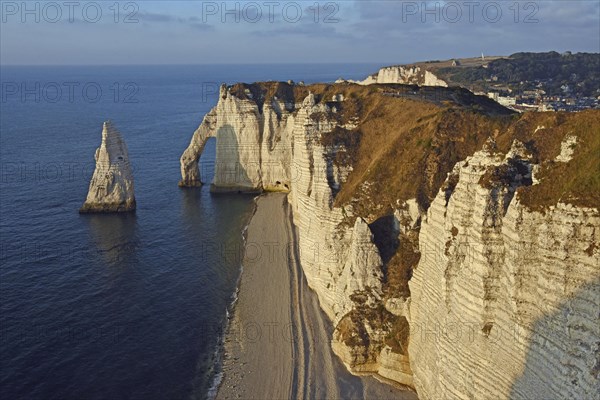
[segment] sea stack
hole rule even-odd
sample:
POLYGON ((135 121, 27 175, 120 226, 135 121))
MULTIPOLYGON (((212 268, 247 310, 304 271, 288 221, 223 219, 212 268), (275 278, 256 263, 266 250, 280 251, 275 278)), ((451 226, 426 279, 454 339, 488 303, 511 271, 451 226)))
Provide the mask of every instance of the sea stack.
POLYGON ((102 213, 135 211, 136 206, 133 177, 129 160, 127 147, 121 135, 111 122, 107 121, 103 125, 101 146, 95 152, 96 167, 90 183, 88 194, 85 202, 79 211, 83 213, 102 213))

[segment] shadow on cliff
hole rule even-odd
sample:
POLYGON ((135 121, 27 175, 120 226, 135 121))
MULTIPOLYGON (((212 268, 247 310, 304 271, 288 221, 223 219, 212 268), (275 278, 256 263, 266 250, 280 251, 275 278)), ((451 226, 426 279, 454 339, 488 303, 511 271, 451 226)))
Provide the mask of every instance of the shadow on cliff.
POLYGON ((202 151, 199 155, 198 158, 199 178, 203 184, 208 183, 212 183, 214 178, 215 169, 216 151, 216 137, 208 137, 203 146, 202 151))
POLYGON ((598 334, 598 319, 600 311, 600 276, 585 285, 572 295, 569 300, 560 304, 558 310, 537 320, 533 326, 533 334, 529 342, 523 374, 512 383, 510 399, 560 399, 567 398, 590 399, 599 398, 600 380, 600 338, 598 334), (561 332, 571 340, 564 341, 548 340, 549 333, 561 332), (594 310, 590 321, 583 321, 576 314, 589 314, 590 309, 594 310), (579 364, 566 364, 576 357, 580 358, 579 364), (591 329, 592 333, 584 333, 582 329, 591 329), (549 353, 551 357, 544 356, 549 353))
POLYGON ((245 169, 254 165, 259 170, 260 157, 259 153, 260 149, 258 143, 250 143, 240 144, 233 126, 227 124, 218 129, 216 136, 216 151, 213 181, 211 185, 211 192, 215 193, 230 192, 235 191, 242 192, 257 191, 245 169), (240 158, 240 151, 253 155, 251 160, 256 160, 255 165, 250 162, 245 162, 243 165, 240 158))

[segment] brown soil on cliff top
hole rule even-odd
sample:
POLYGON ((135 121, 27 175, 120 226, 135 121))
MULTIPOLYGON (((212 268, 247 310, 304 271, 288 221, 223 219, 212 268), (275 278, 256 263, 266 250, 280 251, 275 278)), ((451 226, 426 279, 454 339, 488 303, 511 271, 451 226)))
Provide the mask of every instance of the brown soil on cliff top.
POLYGON ((333 84, 293 85, 283 82, 263 82, 251 84, 238 83, 230 88, 232 94, 245 99, 251 96, 260 106, 275 96, 289 103, 300 103, 312 92, 318 101, 336 105, 339 113, 332 114, 341 125, 357 119, 358 128, 350 130, 339 128, 323 136, 323 145, 341 144, 351 148, 334 161, 341 163, 350 163, 354 169, 336 197, 335 204, 341 206, 352 203, 357 213, 372 220, 386 214, 394 203, 416 197, 423 207, 427 208, 456 162, 462 160, 481 148, 489 137, 495 137, 500 152, 506 153, 515 138, 521 140, 535 156, 534 162, 544 164, 539 176, 541 184, 519 189, 519 199, 533 209, 540 209, 561 201, 584 206, 600 207, 600 110, 591 110, 577 113, 535 113, 515 114, 489 99, 459 88, 418 87, 411 85, 379 85, 333 84), (574 157, 569 163, 555 163, 551 161, 560 153, 560 144, 568 133, 577 136, 578 142, 574 157), (332 97, 339 94, 344 95, 345 101, 341 103, 331 103, 332 97), (369 188, 363 187, 364 182, 369 182, 369 188))
POLYGON ((487 98, 475 95, 463 89, 454 88, 420 87, 409 85, 373 85, 337 84, 291 85, 281 82, 265 82, 252 84, 236 84, 229 89, 236 97, 255 100, 260 107, 274 96, 289 103, 300 103, 312 92, 318 102, 326 102, 335 105, 339 112, 327 116, 336 118, 340 126, 356 120, 358 128, 350 130, 339 128, 328 134, 323 135, 322 142, 324 146, 343 145, 349 149, 336 158, 335 162, 351 164, 354 169, 336 197, 336 205, 342 206, 351 202, 358 214, 375 218, 385 214, 396 201, 417 197, 423 207, 427 207, 455 163, 476 151, 495 130, 504 129, 512 118, 510 111, 487 98), (340 94, 344 96, 345 102, 331 103, 333 97, 340 94), (371 184, 369 192, 361 191, 361 185, 367 181, 371 184), (380 210, 376 215, 371 215, 376 208, 380 210), (377 193, 375 200, 370 193, 377 193))
POLYGON ((519 139, 532 151, 541 168, 535 177, 541 181, 536 185, 518 188, 518 199, 531 209, 542 210, 559 202, 600 209, 600 110, 588 110, 583 112, 573 113, 526 113, 506 132, 498 138, 498 145, 504 152, 509 146, 512 138, 519 139), (569 134, 577 137, 572 160, 568 162, 555 162, 554 159, 561 153, 561 143, 569 134))

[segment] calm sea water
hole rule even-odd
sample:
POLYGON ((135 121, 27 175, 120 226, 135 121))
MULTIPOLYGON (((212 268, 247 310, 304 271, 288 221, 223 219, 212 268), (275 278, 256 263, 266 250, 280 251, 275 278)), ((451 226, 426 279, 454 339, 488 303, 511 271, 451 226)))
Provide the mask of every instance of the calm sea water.
MULTIPOLYGON (((307 65, 68 67, 1 67, 0 76, 2 82, 0 128, 0 263, 0 397, 6 399, 26 398, 97 399, 174 399, 205 398, 214 380, 213 368, 220 333, 238 278, 243 247, 241 233, 253 208, 252 197, 237 195, 211 196, 208 188, 179 190, 179 158, 205 113, 217 102, 217 84, 265 80, 332 81, 340 77, 357 79, 377 70, 377 65, 355 65, 307 65), (128 215, 78 215, 94 166, 93 155, 100 142, 102 121, 111 119, 126 139, 134 172, 138 212, 128 215)), ((210 142, 201 160, 204 172, 211 175, 216 145, 210 142)))

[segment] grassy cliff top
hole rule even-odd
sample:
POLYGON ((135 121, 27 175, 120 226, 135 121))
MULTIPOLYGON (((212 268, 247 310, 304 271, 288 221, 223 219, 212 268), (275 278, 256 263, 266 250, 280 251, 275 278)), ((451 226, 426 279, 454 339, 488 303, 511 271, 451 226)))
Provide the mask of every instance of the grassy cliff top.
POLYGON ((505 150, 512 137, 521 140, 533 153, 541 167, 536 176, 541 182, 536 185, 519 188, 517 193, 521 202, 533 209, 541 210, 559 202, 581 206, 593 207, 600 210, 600 110, 589 110, 576 113, 525 113, 498 138, 498 142, 505 150), (561 142, 568 136, 575 136, 577 141, 574 145, 572 159, 568 162, 556 162, 555 158, 561 153, 561 142))
POLYGON ((252 98, 260 107, 275 96, 286 103, 299 104, 312 92, 316 101, 335 105, 338 112, 327 116, 337 119, 340 127, 322 136, 322 145, 346 148, 333 161, 352 166, 353 170, 335 198, 336 206, 352 204, 357 214, 372 220, 386 214, 400 201, 416 198, 421 206, 426 209, 437 194, 455 164, 481 149, 489 137, 495 138, 500 153, 506 154, 515 138, 524 143, 534 159, 541 167, 536 176, 541 182, 537 185, 519 188, 517 192, 520 200, 531 209, 543 209, 560 201, 576 205, 600 208, 600 109, 576 113, 534 113, 516 114, 489 99, 459 88, 423 87, 390 84, 362 86, 354 84, 330 84, 296 85, 280 82, 264 82, 252 84, 235 84, 229 92, 242 99, 252 98), (573 158, 567 163, 553 161, 561 152, 561 144, 567 135, 577 136, 573 158), (335 102, 333 97, 341 94, 345 99, 341 102, 335 102), (356 128, 344 128, 348 122, 356 123, 356 128))
POLYGON ((373 95, 404 98, 439 105, 469 107, 476 111, 491 114, 507 115, 514 113, 485 96, 477 96, 465 89, 457 87, 450 88, 436 87, 420 87, 416 85, 386 84, 361 85, 349 83, 327 84, 320 83, 311 85, 291 84, 284 82, 271 81, 248 84, 244 83, 238 83, 229 87, 229 92, 240 99, 246 99, 255 101, 261 109, 263 104, 275 97, 287 103, 301 103, 310 93, 314 94, 317 102, 335 102, 333 97, 342 94, 345 99, 358 100, 364 100, 373 95))

